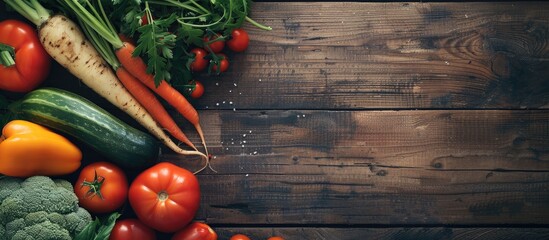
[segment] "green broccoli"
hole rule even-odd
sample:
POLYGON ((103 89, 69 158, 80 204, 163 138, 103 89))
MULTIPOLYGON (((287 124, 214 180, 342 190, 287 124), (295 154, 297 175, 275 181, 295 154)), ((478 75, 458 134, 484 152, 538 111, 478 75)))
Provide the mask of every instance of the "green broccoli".
POLYGON ((68 181, 59 179, 55 180, 45 176, 35 176, 24 179, 5 177, 0 178, 0 240, 7 239, 71 239, 84 229, 92 220, 90 213, 78 206, 78 199, 74 193, 72 186, 68 181))

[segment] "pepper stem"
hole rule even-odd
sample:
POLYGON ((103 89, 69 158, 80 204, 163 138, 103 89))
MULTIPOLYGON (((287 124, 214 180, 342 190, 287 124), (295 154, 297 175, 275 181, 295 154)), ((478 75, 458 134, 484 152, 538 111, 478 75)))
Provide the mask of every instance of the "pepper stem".
POLYGON ((10 67, 14 65, 15 65, 15 61, 14 56, 15 58, 15 53, 14 48, 8 45, 1 43, 0 44, 0 64, 5 66, 6 67, 10 67))

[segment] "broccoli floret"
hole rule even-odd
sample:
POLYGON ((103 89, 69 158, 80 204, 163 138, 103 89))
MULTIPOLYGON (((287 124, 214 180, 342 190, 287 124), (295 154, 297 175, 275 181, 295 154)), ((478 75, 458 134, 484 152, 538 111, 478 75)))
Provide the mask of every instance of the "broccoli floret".
POLYGON ((0 178, 0 233, 3 229, 4 234, 0 234, 0 240, 3 239, 70 239, 82 230, 88 224, 93 221, 89 212, 78 206, 78 199, 74 193, 71 184, 65 180, 52 180, 51 178, 43 176, 34 176, 24 180, 8 177, 0 178))
POLYGON ((19 189, 21 184, 22 180, 18 178, 13 178, 5 176, 0 177, 0 202, 12 194, 14 190, 19 189))
POLYGON ((67 230, 56 224, 48 221, 46 221, 37 224, 25 227, 21 230, 16 232, 11 239, 14 240, 48 240, 52 239, 61 240, 71 240, 72 238, 70 234, 67 230))
POLYGON ((91 221, 92 217, 88 211, 83 208, 80 207, 76 212, 68 213, 70 214, 65 215, 65 220, 67 221, 67 225, 64 227, 72 233, 78 233, 82 231, 91 221))
POLYGON ((0 239, 4 239, 4 236, 6 236, 6 231, 4 226, 0 224, 0 239))

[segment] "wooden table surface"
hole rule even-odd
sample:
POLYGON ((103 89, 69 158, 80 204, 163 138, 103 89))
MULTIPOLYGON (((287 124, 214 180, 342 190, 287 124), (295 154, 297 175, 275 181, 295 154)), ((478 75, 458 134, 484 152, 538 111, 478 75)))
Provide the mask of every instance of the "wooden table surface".
MULTIPOLYGON (((254 2, 251 17, 257 21, 272 27, 273 31, 263 31, 245 24, 252 40, 246 53, 229 55, 231 62, 230 70, 222 76, 205 77, 206 95, 193 103, 198 108, 216 172, 206 170, 198 174, 202 193, 201 207, 195 219, 211 224, 223 240, 236 233, 244 233, 257 240, 277 234, 288 239, 549 239, 549 2, 254 2)), ((110 105, 56 64, 54 70, 45 85, 70 89, 105 106, 110 105)), ((179 156, 166 150, 160 160, 173 162, 188 169, 198 169, 202 163, 198 159, 179 156)), ((177 121, 187 129, 193 142, 200 142, 180 116, 172 112, 177 121)), ((113 113, 137 127, 128 117, 111 107, 113 113)))

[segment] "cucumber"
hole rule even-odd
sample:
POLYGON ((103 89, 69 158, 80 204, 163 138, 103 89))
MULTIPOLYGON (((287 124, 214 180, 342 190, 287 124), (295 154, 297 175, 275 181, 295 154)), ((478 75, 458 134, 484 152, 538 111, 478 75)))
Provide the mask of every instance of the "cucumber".
POLYGON ((150 166, 157 159, 160 152, 160 143, 153 136, 132 127, 90 101, 76 94, 58 88, 41 88, 28 93, 19 101, 14 110, 18 118, 30 121, 56 130, 69 135, 88 145, 109 160, 121 166, 135 169, 150 166))

